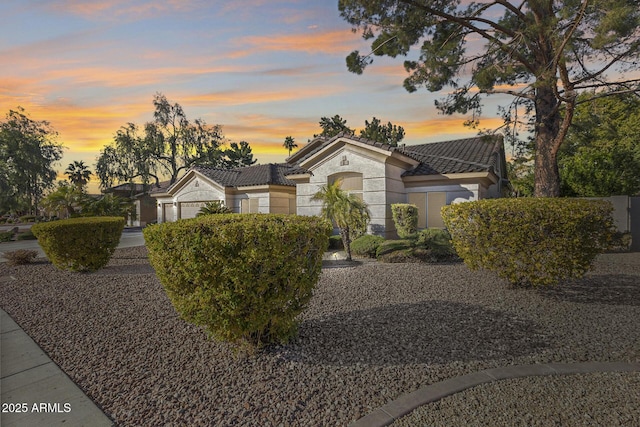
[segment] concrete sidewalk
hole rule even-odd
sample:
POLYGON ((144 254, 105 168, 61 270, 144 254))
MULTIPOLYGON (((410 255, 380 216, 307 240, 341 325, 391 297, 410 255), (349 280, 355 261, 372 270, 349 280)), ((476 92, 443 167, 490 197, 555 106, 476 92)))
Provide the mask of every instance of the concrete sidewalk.
POLYGON ((4 311, 0 309, 0 383, 2 410, 0 417, 0 424, 4 427, 46 426, 50 427, 57 426, 112 426, 113 422, 84 393, 4 311))

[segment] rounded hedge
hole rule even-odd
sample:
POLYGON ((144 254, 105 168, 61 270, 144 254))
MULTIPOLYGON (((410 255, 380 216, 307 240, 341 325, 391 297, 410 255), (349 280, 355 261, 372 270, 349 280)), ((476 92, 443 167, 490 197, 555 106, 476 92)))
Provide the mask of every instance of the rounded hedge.
POLYGON ((554 285, 566 279, 582 277, 590 268, 595 257, 607 249, 613 235, 612 204, 606 201, 559 198, 520 198, 516 199, 497 199, 468 202, 444 206, 442 210, 443 219, 451 236, 457 253, 471 269, 483 268, 494 271, 500 276, 517 285, 554 285))
POLYGON ((187 321, 205 327, 215 339, 256 348, 265 344, 285 342, 295 334, 297 327, 295 317, 306 307, 321 271, 323 253, 327 250, 330 224, 319 217, 269 214, 219 214, 149 226, 143 231, 151 263, 177 312, 187 321))
POLYGON ((375 235, 362 235, 351 242, 351 249, 354 254, 358 256, 364 256, 372 258, 376 258, 376 252, 378 248, 385 240, 383 237, 375 235))
POLYGON ((95 271, 105 266, 109 261, 119 242, 124 227, 125 221, 123 217, 82 217, 36 224, 31 227, 31 231, 44 251, 48 259, 59 269, 75 271, 95 271))

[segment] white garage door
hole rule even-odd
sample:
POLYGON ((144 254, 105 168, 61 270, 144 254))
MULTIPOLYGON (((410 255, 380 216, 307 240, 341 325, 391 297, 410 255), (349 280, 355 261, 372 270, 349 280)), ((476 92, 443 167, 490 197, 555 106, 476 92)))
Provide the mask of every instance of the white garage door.
POLYGON ((201 206, 202 208, 208 202, 201 201, 203 202, 181 202, 179 206, 179 214, 181 219, 194 218, 200 210, 201 206))

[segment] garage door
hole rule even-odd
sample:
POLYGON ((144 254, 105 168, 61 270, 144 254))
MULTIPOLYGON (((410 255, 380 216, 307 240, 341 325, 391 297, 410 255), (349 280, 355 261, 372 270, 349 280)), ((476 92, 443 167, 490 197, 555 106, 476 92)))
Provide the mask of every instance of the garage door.
POLYGON ((184 202, 180 203, 179 212, 179 216, 181 219, 194 218, 203 206, 205 206, 207 202, 201 201, 203 202, 184 202))

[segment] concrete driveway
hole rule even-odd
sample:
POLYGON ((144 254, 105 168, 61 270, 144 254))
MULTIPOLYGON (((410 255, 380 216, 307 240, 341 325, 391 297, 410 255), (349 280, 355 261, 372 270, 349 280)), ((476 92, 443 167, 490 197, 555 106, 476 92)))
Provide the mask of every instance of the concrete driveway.
MULTIPOLYGON (((9 252, 21 249, 36 250, 39 257, 44 257, 45 255, 37 240, 25 240, 23 241, 16 241, 0 243, 0 262, 6 262, 6 259, 2 256, 4 252, 9 252)), ((126 230, 122 233, 118 248, 122 248, 140 246, 144 246, 144 238, 140 229, 126 230)))

